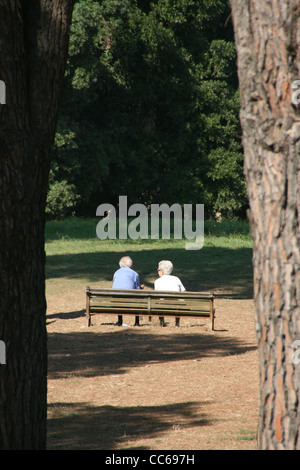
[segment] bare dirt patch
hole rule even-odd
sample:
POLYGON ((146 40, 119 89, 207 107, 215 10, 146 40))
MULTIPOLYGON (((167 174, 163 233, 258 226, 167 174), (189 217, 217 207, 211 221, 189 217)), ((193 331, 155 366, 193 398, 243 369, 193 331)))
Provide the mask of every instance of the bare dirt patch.
POLYGON ((161 327, 155 318, 150 325, 147 317, 143 317, 140 327, 133 327, 134 317, 124 317, 125 326, 115 326, 116 316, 95 315, 92 319, 93 326, 89 328, 85 316, 85 306, 84 287, 77 285, 65 292, 48 294, 48 307, 47 318, 49 361, 48 368, 48 449, 102 449, 109 450, 132 449, 167 450, 219 450, 224 449, 257 450, 256 434, 258 411, 258 366, 256 340, 254 326, 254 306, 252 300, 216 299, 216 310, 215 331, 210 331, 208 319, 182 319, 180 328, 175 327, 175 319, 169 318, 167 327, 161 327), (72 305, 68 303, 71 295, 72 305))

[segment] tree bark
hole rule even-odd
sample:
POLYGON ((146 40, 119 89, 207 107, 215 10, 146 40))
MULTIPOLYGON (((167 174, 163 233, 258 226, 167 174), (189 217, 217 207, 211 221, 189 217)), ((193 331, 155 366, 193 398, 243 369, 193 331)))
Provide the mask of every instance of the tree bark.
POLYGON ((300 366, 293 359, 295 341, 300 339, 300 269, 299 265, 300 217, 300 125, 299 108, 292 103, 292 82, 300 77, 300 5, 298 0, 230 0, 232 11, 238 58, 238 68, 241 96, 241 120, 245 160, 245 168, 250 208, 250 221, 253 239, 254 296, 257 314, 257 332, 259 357, 260 395, 258 432, 260 449, 300 449, 300 366))
POLYGON ((0 105, 0 325, 0 339, 6 344, 6 365, 0 365, 0 449, 44 449, 46 445, 47 385, 47 347, 46 324, 44 232, 45 218, 45 207, 50 160, 56 125, 59 95, 64 75, 73 0, 0 0, 0 78, 6 84, 6 105, 0 105))

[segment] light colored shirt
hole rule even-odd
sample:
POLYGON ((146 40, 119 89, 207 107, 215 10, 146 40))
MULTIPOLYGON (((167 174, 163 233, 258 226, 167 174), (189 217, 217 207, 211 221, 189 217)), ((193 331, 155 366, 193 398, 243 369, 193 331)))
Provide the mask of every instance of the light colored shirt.
POLYGON ((140 281, 138 273, 137 273, 132 269, 128 267, 120 267, 114 274, 113 279, 113 283, 112 288, 115 289, 140 289, 140 281))
POLYGON ((179 278, 175 276, 171 275, 164 274, 154 282, 154 288, 155 290, 166 291, 184 291, 186 290, 179 278))

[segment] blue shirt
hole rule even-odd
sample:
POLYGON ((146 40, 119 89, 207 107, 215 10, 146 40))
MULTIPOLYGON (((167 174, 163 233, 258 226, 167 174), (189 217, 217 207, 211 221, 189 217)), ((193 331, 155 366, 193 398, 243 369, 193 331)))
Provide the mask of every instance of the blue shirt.
POLYGON ((128 267, 121 267, 121 268, 117 270, 114 274, 113 279, 113 284, 112 288, 115 289, 140 289, 140 284, 139 275, 132 269, 128 267))

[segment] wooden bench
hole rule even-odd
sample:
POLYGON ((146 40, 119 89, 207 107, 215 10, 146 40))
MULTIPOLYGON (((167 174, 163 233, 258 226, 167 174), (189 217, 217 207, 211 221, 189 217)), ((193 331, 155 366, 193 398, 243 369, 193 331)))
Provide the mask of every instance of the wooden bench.
POLYGON ((126 315, 136 315, 136 320, 135 324, 139 325, 139 315, 148 315, 150 322, 153 315, 159 316, 162 325, 164 316, 175 316, 175 325, 179 327, 180 317, 209 317, 212 331, 214 328, 214 320, 215 314, 213 293, 191 292, 173 292, 149 290, 121 290, 105 288, 91 287, 87 286, 86 291, 86 315, 89 327, 91 324, 91 314, 118 314, 119 316, 126 315))

